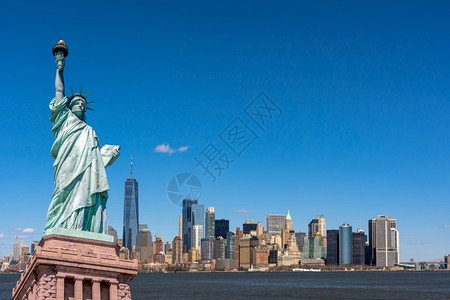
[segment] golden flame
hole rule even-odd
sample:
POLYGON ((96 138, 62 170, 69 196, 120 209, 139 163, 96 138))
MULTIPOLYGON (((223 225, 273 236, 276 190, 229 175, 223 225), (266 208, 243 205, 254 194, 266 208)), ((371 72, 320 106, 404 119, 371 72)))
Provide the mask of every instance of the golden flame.
POLYGON ((61 40, 56 44, 62 45, 66 45, 64 41, 62 40, 61 40))

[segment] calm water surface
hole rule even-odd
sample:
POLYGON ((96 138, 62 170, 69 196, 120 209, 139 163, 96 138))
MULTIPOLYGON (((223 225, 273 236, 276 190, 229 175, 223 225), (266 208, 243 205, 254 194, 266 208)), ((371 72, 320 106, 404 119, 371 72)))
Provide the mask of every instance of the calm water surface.
MULTIPOLYGON (((321 273, 168 273, 140 274, 135 277, 131 283, 132 300, 155 299, 234 299, 238 298, 253 299, 267 298, 288 299, 429 299, 450 299, 450 272, 325 272, 321 273)), ((11 299, 11 291, 19 277, 17 274, 0 274, 0 299, 11 299)))

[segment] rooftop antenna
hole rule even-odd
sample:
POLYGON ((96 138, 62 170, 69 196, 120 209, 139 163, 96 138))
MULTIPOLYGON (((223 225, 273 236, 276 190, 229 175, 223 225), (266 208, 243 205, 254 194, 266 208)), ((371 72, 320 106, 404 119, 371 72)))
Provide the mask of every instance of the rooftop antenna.
POLYGON ((133 177, 133 158, 131 154, 131 180, 133 177))

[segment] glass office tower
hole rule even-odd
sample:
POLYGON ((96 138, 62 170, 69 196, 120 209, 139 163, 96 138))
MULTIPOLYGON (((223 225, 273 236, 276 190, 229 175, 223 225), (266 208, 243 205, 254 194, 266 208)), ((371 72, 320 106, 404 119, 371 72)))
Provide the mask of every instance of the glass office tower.
MULTIPOLYGON (((192 246, 193 225, 199 225, 204 226, 204 205, 198 204, 198 200, 185 199, 183 200, 182 219, 182 228, 183 234, 182 238, 183 244, 183 252, 186 253, 192 246)), ((202 237, 203 239, 203 236, 200 237, 200 241, 202 237)))
POLYGON ((352 264, 352 226, 349 226, 351 225, 345 223, 339 227, 339 265, 343 265, 352 264))
POLYGON ((138 195, 138 182, 133 178, 132 169, 132 161, 131 164, 131 177, 126 180, 125 184, 124 207, 123 230, 123 246, 128 248, 131 252, 136 245, 136 237, 138 232, 139 226, 139 218, 138 195))

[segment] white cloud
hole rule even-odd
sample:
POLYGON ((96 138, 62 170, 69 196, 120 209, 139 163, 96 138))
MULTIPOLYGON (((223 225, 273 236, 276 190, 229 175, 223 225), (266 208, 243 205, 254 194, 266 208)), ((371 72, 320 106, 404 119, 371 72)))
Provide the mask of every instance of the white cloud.
POLYGON ((248 214, 253 213, 253 211, 245 209, 236 209, 232 211, 236 213, 248 214))
POLYGON ((180 147, 177 149, 172 148, 170 145, 171 144, 161 144, 157 146, 156 146, 154 150, 154 152, 159 153, 166 153, 170 155, 176 152, 183 152, 187 151, 190 147, 191 146, 184 146, 180 147))
POLYGON ((23 228, 19 227, 15 229, 17 232, 21 232, 23 228))
POLYGON ((422 245, 424 244, 424 243, 420 241, 416 242, 415 241, 415 245, 419 245, 417 246, 422 245))
POLYGON ((6 238, 4 237, 6 236, 2 233, 0 233, 0 239, 6 238))
POLYGON ((22 230, 21 233, 26 234, 32 234, 36 232, 36 229, 32 228, 26 228, 22 230))
POLYGON ((177 151, 182 152, 188 151, 187 150, 191 147, 189 146, 181 146, 183 147, 179 147, 177 150, 177 151))
POLYGON ((446 229, 450 229, 450 225, 445 225, 441 226, 441 228, 446 229))
POLYGON ((154 151, 158 153, 165 153, 172 154, 176 151, 175 150, 171 148, 169 144, 161 144, 157 146, 156 147, 154 151))

